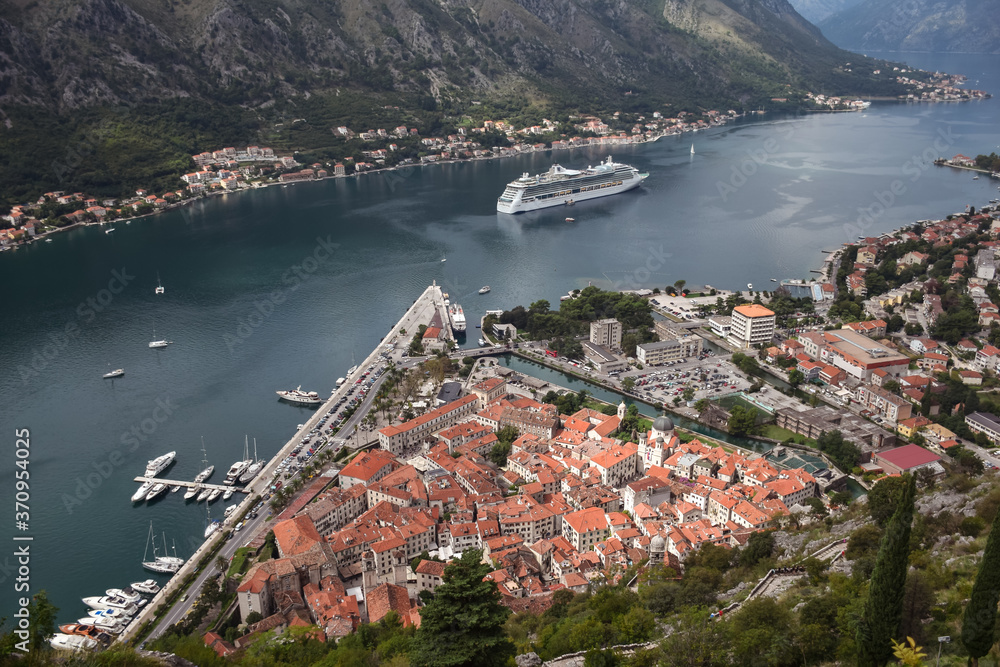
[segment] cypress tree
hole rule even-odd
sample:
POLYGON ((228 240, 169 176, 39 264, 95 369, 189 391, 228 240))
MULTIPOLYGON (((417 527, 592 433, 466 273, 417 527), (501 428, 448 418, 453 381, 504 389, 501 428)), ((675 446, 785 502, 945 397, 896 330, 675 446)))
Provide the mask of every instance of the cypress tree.
POLYGON ((495 581, 483 579, 491 571, 491 567, 480 562, 482 551, 467 549, 459 560, 454 561, 445 568, 442 584, 435 589, 433 598, 421 611, 421 626, 414 638, 410 654, 411 663, 424 667, 502 667, 515 655, 515 647, 506 636, 504 625, 510 611, 500 603, 500 594, 495 581))
POLYGON ((870 581, 869 591, 857 632, 858 664, 862 667, 883 667, 892 657, 892 642, 900 626, 908 563, 910 534, 914 507, 915 481, 911 475, 904 475, 905 484, 900 495, 897 507, 888 524, 882 539, 870 581))
POLYGON ((961 635, 962 642, 970 656, 970 664, 974 667, 978 665, 978 659, 988 653, 995 642, 995 628, 997 616, 997 606, 1000 601, 1000 512, 994 519, 970 598, 964 611, 961 635))

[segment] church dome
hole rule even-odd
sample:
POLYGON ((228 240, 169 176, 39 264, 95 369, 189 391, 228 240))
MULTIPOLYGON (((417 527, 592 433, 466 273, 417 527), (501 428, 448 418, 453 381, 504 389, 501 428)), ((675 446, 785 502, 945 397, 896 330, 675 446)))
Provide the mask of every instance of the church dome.
POLYGON ((674 425, 671 419, 664 415, 655 419, 652 424, 652 429, 659 432, 664 433, 672 432, 674 429, 674 425))
POLYGON ((665 551, 666 544, 664 538, 658 534, 651 539, 650 546, 650 552, 661 553, 665 551))

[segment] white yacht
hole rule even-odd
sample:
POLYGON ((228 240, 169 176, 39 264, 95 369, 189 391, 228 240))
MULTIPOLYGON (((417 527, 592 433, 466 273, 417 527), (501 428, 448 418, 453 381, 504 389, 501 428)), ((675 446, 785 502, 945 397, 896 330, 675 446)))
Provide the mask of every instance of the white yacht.
POLYGON ((480 294, 486 294, 490 292, 491 291, 491 287, 487 285, 486 285, 482 287, 481 287, 478 292, 480 294))
POLYGON ((233 488, 229 488, 224 492, 222 497, 224 501, 228 501, 232 496, 234 494, 234 490, 233 488))
POLYGON ((94 627, 103 632, 114 634, 120 634, 123 630, 125 626, 123 622, 112 619, 97 618, 89 617, 77 619, 77 624, 94 627))
POLYGON ((201 489, 200 485, 196 485, 188 488, 184 495, 184 500, 189 500, 196 497, 200 493, 201 489))
POLYGON ((56 633, 51 638, 49 642, 53 649, 59 650, 82 651, 89 651, 94 649, 98 646, 98 641, 82 635, 69 635, 61 633, 56 633))
POLYGON ((120 368, 119 369, 113 370, 102 375, 103 378, 107 379, 111 379, 123 376, 126 372, 120 368))
POLYGON ((233 505, 228 507, 227 507, 225 511, 225 517, 228 518, 238 509, 238 505, 233 505))
POLYGON ((131 584, 131 588, 142 593, 150 595, 154 595, 159 592, 160 588, 159 584, 154 579, 148 579, 142 582, 134 582, 131 584))
POLYGON ((172 451, 166 454, 149 461, 148 461, 144 476, 149 477, 154 477, 165 470, 174 460, 176 456, 176 451, 172 451))
POLYGON ((197 497, 196 502, 202 502, 208 499, 213 491, 209 488, 203 488, 197 497))
POLYGON ((157 276, 158 282, 157 286, 154 291, 156 295, 162 294, 166 291, 165 290, 161 283, 160 278, 158 273, 157 276))
POLYGON ((120 597, 98 596, 93 596, 81 599, 84 604, 94 609, 102 609, 107 608, 120 609, 127 614, 134 614, 137 610, 136 605, 120 597))
POLYGON ((156 483, 149 492, 146 497, 146 502, 152 501, 167 490, 167 485, 162 483, 156 483))
POLYGON ((221 524, 220 520, 212 520, 206 527, 204 534, 204 538, 206 539, 210 537, 220 528, 221 524))
POLYGON ((133 604, 140 605, 146 603, 141 595, 129 586, 124 589, 111 588, 106 590, 106 595, 109 597, 119 597, 133 604))
POLYGON ((245 441, 245 446, 244 459, 234 462, 228 471, 224 483, 226 485, 234 485, 238 480, 241 475, 243 475, 254 462, 249 457, 249 443, 247 437, 245 441))
POLYGON ((455 303, 449 306, 448 309, 449 314, 453 331, 457 333, 465 333, 467 325, 462 305, 455 303))
POLYGON ((251 459, 252 462, 242 474, 238 478, 239 483, 246 484, 250 482, 260 473, 265 463, 266 462, 257 458, 256 439, 254 445, 255 451, 253 459, 251 459))
POLYGON ((214 465, 210 465, 210 466, 204 469, 194 478, 194 482, 197 484, 204 482, 213 474, 214 470, 214 465))
POLYGON ((311 392, 301 391, 301 385, 294 390, 282 390, 276 392, 279 397, 287 401, 307 405, 319 405, 322 401, 317 392, 311 392))
POLYGON ((171 487, 171 493, 175 493, 179 491, 182 488, 181 485, 175 485, 171 487))
POLYGON ((217 488, 212 490, 207 499, 207 502, 211 503, 218 499, 222 492, 222 490, 217 488))
POLYGON ((88 612, 88 616, 94 618, 101 618, 116 621, 120 621, 126 618, 126 616, 120 609, 96 609, 88 612))
POLYGON ((140 502, 144 500, 150 491, 154 484, 153 482, 147 482, 149 481, 143 483, 131 498, 132 502, 140 502))

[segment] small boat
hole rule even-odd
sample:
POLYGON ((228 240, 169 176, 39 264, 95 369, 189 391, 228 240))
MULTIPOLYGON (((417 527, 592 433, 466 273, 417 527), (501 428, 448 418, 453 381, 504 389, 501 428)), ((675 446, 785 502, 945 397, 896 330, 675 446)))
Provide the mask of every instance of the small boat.
POLYGON ((690 149, 690 155, 695 155, 695 151, 693 143, 692 142, 690 149))
POLYGON ((67 635, 77 635, 89 637, 96 640, 102 632, 93 624, 88 624, 68 623, 70 624, 59 625, 59 631, 67 635))
POLYGON ((181 489, 181 485, 174 485, 171 489, 171 493, 175 493, 179 491, 181 489))
POLYGON ((224 492, 222 497, 224 501, 228 501, 232 496, 233 495, 235 490, 233 488, 229 488, 224 492))
POLYGON ((106 379, 111 379, 123 376, 125 372, 122 368, 105 373, 102 377, 106 379))
POLYGON ((106 230, 105 231, 106 234, 109 234, 116 230, 113 227, 106 230))
POLYGON ((156 295, 160 294, 162 294, 165 292, 165 288, 162 285, 160 279, 159 274, 157 274, 157 279, 158 281, 157 286, 154 291, 156 295))
POLYGON ((159 592, 160 588, 159 584, 154 579, 148 579, 142 582, 134 582, 131 584, 131 588, 142 593, 150 595, 154 595, 159 592))
POLYGON ((196 500, 198 502, 202 502, 208 499, 212 492, 212 489, 204 488, 199 494, 196 500))
POLYGON ((124 629, 126 624, 125 620, 87 617, 84 617, 76 620, 79 625, 90 626, 97 628, 100 632, 114 634, 120 634, 124 629))
POLYGON ((441 261, 442 263, 447 261, 446 258, 442 258, 441 261))
POLYGON ((973 176, 973 180, 979 180, 979 176, 977 175, 975 176, 973 176))
POLYGON ((127 601, 137 605, 144 604, 143 597, 129 586, 124 589, 111 588, 106 590, 106 595, 109 597, 120 597, 127 601))
POLYGON ((127 616, 120 609, 97 609, 88 611, 88 616, 93 618, 106 619, 110 621, 119 621, 125 619, 127 616))
POLYGON ((155 349, 162 348, 166 347, 173 342, 162 339, 158 340, 156 339, 155 328, 153 334, 153 340, 149 343, 149 347, 155 349))
POLYGON ((134 614, 136 610, 135 605, 121 598, 114 598, 106 596, 93 596, 82 599, 83 603, 89 607, 96 609, 113 608, 120 609, 127 614, 134 614))
POLYGON ((222 490, 217 488, 212 490, 207 499, 209 503, 213 502, 218 499, 222 492, 222 490))
POLYGON ((338 377, 336 381, 336 387, 339 387, 343 385, 346 380, 344 377, 338 377))
POLYGON ((238 509, 238 505, 234 505, 226 508, 225 513, 225 517, 227 518, 231 516, 238 509))
POLYGON ((776 282, 778 281, 774 278, 770 278, 771 282, 776 282))
POLYGON ((212 520, 208 525, 205 530, 204 535, 205 540, 210 537, 220 528, 221 524, 220 520, 212 520))
POLYGON ((573 206, 575 203, 573 199, 570 199, 565 202, 566 207, 567 206, 573 206))
POLYGON ((753 288, 752 282, 747 284, 747 289, 750 290, 754 289, 753 288))
POLYGON ((485 294, 490 292, 491 291, 491 287, 487 285, 485 285, 478 290, 479 294, 485 294))
POLYGON ((479 346, 481 346, 482 347, 487 345, 487 343, 483 338, 479 338, 478 341, 479 346))
POLYGON ((566 219, 565 217, 565 222, 575 222, 575 219, 571 217, 567 217, 566 219))
POLYGON ((50 239, 45 239, 46 244, 47 243, 50 243, 54 240, 50 239))

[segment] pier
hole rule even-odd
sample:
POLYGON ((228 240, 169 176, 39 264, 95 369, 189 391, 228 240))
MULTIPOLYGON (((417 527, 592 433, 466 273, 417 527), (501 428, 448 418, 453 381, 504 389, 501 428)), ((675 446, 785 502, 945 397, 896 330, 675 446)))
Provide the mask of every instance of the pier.
POLYGON ((218 489, 222 491, 231 490, 242 493, 251 493, 248 488, 231 485, 203 483, 196 483, 192 481, 171 480, 154 477, 136 476, 133 481, 142 483, 146 482, 161 483, 171 487, 176 486, 180 486, 188 488, 199 487, 203 489, 214 490, 218 489))
MULTIPOLYGON (((357 369, 342 386, 336 388, 332 394, 270 460, 252 482, 237 491, 246 494, 233 515, 223 521, 223 527, 202 544, 139 613, 115 641, 124 643, 133 639, 142 626, 153 618, 155 612, 161 608, 168 596, 184 585, 185 580, 196 572, 197 565, 222 539, 227 526, 250 509, 255 497, 263 497, 268 491, 279 463, 299 445, 302 437, 318 425, 319 420, 331 411, 338 400, 353 388, 355 378, 374 365, 386 360, 399 362, 419 324, 431 322, 435 316, 443 323, 450 324, 442 289, 436 282, 426 288, 400 319, 376 345, 371 353, 357 365, 357 369)), ((223 545, 219 555, 229 560, 238 548, 249 543, 259 531, 270 528, 263 514, 247 525, 239 540, 233 540, 223 545)), ((174 607, 164 615, 150 632, 150 638, 156 638, 174 623, 182 619, 185 611, 194 601, 174 602, 174 607)), ((192 593, 200 590, 209 577, 217 572, 213 564, 208 564, 196 577, 189 588, 192 593)), ((169 480, 140 476, 135 478, 136 482, 150 481, 173 485, 194 486, 194 482, 169 480)), ((203 488, 236 488, 223 485, 202 484, 203 488)), ((331 371, 331 377, 335 378, 337 373, 331 371)))

